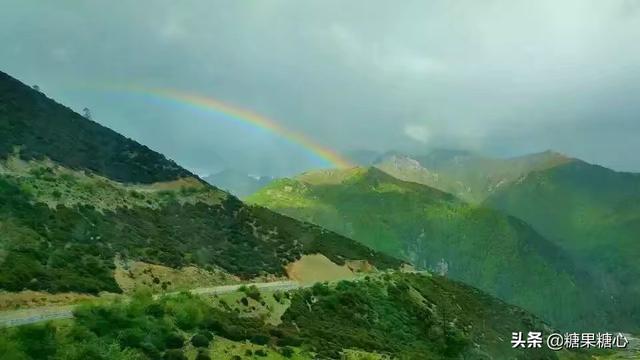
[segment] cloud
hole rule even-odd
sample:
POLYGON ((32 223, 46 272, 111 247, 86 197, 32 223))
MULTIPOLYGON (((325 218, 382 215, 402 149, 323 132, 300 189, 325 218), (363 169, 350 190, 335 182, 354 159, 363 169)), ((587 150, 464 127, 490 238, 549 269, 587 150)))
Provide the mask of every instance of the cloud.
POLYGON ((215 0, 154 1, 136 0, 79 2, 64 0, 52 2, 18 1, 0 11, 0 41, 6 50, 0 58, 0 69, 43 89, 48 95, 75 109, 90 107, 96 120, 165 154, 181 163, 210 173, 229 166, 257 174, 287 175, 320 165, 312 154, 280 137, 242 125, 215 114, 199 112, 176 103, 150 101, 143 97, 100 90, 102 84, 134 84, 140 87, 168 87, 214 97, 267 116, 293 131, 305 133, 317 142, 334 150, 368 149, 380 151, 401 148, 411 137, 417 145, 464 148, 505 156, 551 148, 617 169, 640 171, 640 158, 628 155, 639 153, 640 105, 634 95, 640 92, 640 13, 637 2, 622 0, 543 0, 532 2, 501 0, 482 2, 471 0, 392 1, 384 0, 274 0, 262 2, 215 0), (415 119, 435 119, 426 127, 415 119))
POLYGON ((408 137, 421 143, 425 144, 429 141, 430 137, 430 133, 427 127, 423 125, 416 125, 408 124, 404 126, 404 134, 408 137))
POLYGON ((343 52, 345 60, 352 66, 357 68, 364 67, 370 67, 374 71, 390 72, 394 75, 404 74, 410 76, 422 76, 439 72, 444 71, 446 67, 444 63, 426 55, 413 52, 409 49, 403 49, 391 44, 382 43, 375 40, 371 41, 357 36, 352 30, 345 26, 337 24, 331 24, 330 31, 336 44, 343 52))

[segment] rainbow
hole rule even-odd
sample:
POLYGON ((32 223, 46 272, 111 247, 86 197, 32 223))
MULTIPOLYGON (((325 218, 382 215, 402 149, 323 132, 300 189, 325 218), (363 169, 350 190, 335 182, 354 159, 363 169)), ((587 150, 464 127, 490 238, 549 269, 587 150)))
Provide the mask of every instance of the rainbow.
POLYGON ((184 105, 186 105, 206 111, 224 115, 227 118, 256 127, 277 135, 284 139, 301 147, 313 155, 332 167, 343 168, 349 168, 355 166, 349 161, 336 152, 318 143, 302 133, 291 130, 284 127, 272 119, 249 110, 234 106, 211 97, 201 95, 172 89, 152 88, 128 87, 128 90, 161 99, 168 100, 184 105))

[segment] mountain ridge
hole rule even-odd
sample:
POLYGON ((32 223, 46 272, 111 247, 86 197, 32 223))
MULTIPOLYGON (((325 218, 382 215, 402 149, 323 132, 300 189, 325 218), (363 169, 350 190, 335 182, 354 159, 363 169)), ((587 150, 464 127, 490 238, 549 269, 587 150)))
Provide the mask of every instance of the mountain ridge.
POLYGON ((397 179, 379 169, 373 167, 343 170, 341 175, 336 170, 305 173, 293 179, 277 180, 250 197, 249 201, 304 221, 312 222, 357 240, 374 249, 408 260, 419 268, 446 272, 454 279, 468 283, 507 301, 528 309, 548 320, 564 326, 585 326, 578 309, 594 312, 594 319, 602 325, 606 316, 586 301, 590 297, 605 301, 598 289, 579 286, 589 284, 589 277, 563 250, 540 235, 524 221, 491 209, 471 205, 448 193, 420 184, 397 179), (563 313, 553 307, 559 300, 575 308, 563 313), (556 300, 550 300, 552 293, 556 300))
POLYGON ((307 254, 321 253, 339 265, 350 259, 367 261, 381 269, 400 266, 402 262, 374 251, 354 241, 311 224, 306 224, 259 207, 246 205, 235 197, 212 186, 153 150, 85 118, 2 72, 0 78, 0 246, 0 289, 14 291, 26 289, 53 292, 73 291, 91 293, 120 291, 114 279, 115 257, 178 268, 189 265, 222 270, 245 279, 266 274, 285 276, 285 265, 307 254))
POLYGON ((174 180, 184 177, 198 177, 164 156, 108 128, 88 119, 41 93, 0 71, 0 139, 0 159, 6 159, 17 151, 26 160, 47 158, 72 169, 86 169, 120 182, 149 183, 174 180))

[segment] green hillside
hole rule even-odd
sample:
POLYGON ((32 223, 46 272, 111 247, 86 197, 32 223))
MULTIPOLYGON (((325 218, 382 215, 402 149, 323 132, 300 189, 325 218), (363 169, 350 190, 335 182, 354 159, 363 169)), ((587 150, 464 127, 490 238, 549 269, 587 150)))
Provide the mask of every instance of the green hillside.
POLYGON ((592 280, 573 266, 572 262, 561 249, 541 236, 522 221, 493 210, 470 205, 446 193, 420 184, 401 181, 375 168, 357 168, 343 171, 330 170, 307 173, 295 179, 277 180, 252 196, 248 200, 295 218, 315 223, 357 240, 370 247, 410 261, 420 268, 447 272, 449 277, 466 282, 514 304, 519 305, 539 315, 553 323, 567 327, 581 327, 614 321, 601 309, 602 294, 588 284, 592 280))
POLYGON ((407 155, 399 153, 390 153, 379 158, 374 165, 397 178, 407 181, 421 183, 452 194, 471 203, 479 203, 501 188, 517 180, 524 175, 532 171, 550 168, 573 161, 564 155, 550 151, 518 157, 503 159, 484 156, 465 151, 443 150, 434 150, 424 155, 407 155))
POLYGON ((531 173, 520 181, 502 189, 487 200, 485 205, 503 210, 525 220, 573 257, 575 261, 591 271, 601 287, 612 295, 610 307, 627 315, 628 325, 637 329, 640 323, 640 274, 640 189, 640 175, 617 172, 598 166, 579 161, 575 161, 552 169, 531 173))
POLYGON ((84 118, 4 74, 0 74, 0 290, 17 291, 25 289, 58 292, 72 291, 90 293, 104 291, 119 292, 114 277, 114 258, 119 257, 177 268, 190 265, 223 271, 246 279, 263 274, 284 275, 284 266, 305 254, 321 253, 340 265, 348 259, 365 259, 381 269, 400 266, 400 261, 373 251, 353 241, 313 225, 302 223, 258 207, 248 207, 236 198, 209 185, 160 155, 139 144, 84 118))
POLYGON ((412 274, 386 274, 353 282, 342 281, 336 284, 317 284, 313 287, 284 293, 280 292, 271 293, 248 289, 235 300, 234 295, 217 297, 200 297, 184 294, 156 299, 139 294, 132 301, 82 307, 75 312, 76 319, 72 322, 62 322, 4 330, 0 330, 0 352, 13 359, 199 359, 348 359, 516 359, 588 359, 585 353, 554 352, 547 349, 512 349, 509 339, 512 331, 539 331, 547 335, 553 330, 538 319, 520 308, 508 305, 471 287, 436 276, 423 276, 412 274), (263 304, 286 308, 278 323, 268 323, 264 318, 244 311, 263 304))

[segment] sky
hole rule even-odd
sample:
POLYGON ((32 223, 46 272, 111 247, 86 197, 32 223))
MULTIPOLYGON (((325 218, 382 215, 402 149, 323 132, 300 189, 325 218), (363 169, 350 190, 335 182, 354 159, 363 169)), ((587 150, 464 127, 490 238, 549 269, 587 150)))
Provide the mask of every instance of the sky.
POLYGON ((327 149, 343 153, 359 150, 424 152, 431 148, 465 149, 502 157, 513 156, 550 149, 618 170, 640 172, 640 0, 487 0, 405 1, 359 0, 153 0, 88 1, 0 0, 0 69, 30 85, 36 84, 49 96, 74 109, 91 108, 94 120, 142 143, 203 176, 229 167, 252 174, 283 176, 318 167, 332 166, 304 147, 279 134, 231 119, 223 114, 156 97, 135 89, 167 89, 212 98, 269 118, 288 131, 299 134, 327 149))

